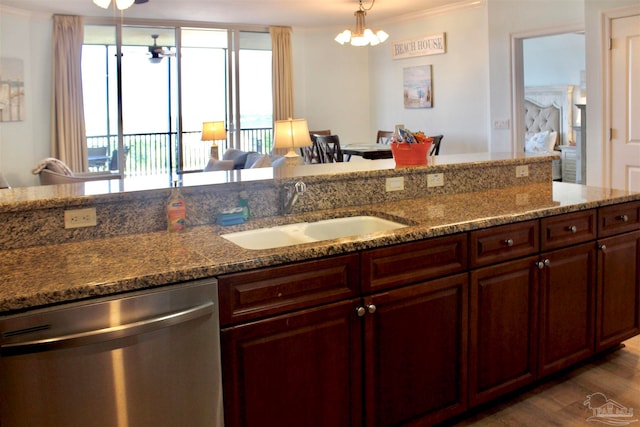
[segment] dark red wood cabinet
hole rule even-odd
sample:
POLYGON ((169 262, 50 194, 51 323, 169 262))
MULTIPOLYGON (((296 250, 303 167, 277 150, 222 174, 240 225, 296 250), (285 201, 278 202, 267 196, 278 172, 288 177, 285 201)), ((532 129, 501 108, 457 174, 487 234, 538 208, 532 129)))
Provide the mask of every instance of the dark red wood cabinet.
POLYGON ((219 284, 225 423, 228 427, 285 426, 429 426, 446 421, 470 409, 574 364, 640 333, 640 202, 630 202, 567 213, 354 253, 219 276, 219 284))

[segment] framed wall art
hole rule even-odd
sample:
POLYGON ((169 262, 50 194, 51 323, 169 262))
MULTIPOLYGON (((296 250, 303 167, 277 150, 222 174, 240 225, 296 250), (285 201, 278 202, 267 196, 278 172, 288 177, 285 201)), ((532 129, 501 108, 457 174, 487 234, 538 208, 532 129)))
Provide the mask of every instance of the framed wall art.
POLYGON ((0 122, 23 121, 25 108, 24 103, 25 96, 24 89, 24 78, 23 63, 22 59, 10 58, 0 58, 0 122))
POLYGON ((403 69, 403 76, 404 108, 432 108, 433 102, 432 96, 433 92, 432 83, 432 65, 424 65, 420 66, 408 67, 403 69))

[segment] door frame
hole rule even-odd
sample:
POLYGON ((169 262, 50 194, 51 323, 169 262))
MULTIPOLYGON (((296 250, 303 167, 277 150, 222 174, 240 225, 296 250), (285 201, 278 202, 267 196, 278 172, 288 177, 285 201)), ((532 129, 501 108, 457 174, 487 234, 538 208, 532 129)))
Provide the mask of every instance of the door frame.
POLYGON ((550 28, 535 29, 521 32, 515 32, 510 34, 510 51, 511 73, 511 115, 513 124, 511 136, 512 146, 512 153, 524 152, 524 136, 525 132, 524 115, 524 103, 525 99, 524 86, 524 72, 523 41, 526 39, 549 36, 584 32, 584 24, 570 24, 572 25, 557 26, 550 28))
POLYGON ((612 182, 613 163, 611 137, 612 122, 611 118, 612 110, 612 104, 611 100, 612 94, 612 79, 611 74, 612 67, 610 43, 612 36, 612 21, 616 19, 640 15, 640 5, 633 5, 625 7, 601 12, 602 32, 602 38, 601 43, 603 62, 603 95, 602 117, 603 121, 602 134, 602 173, 603 187, 610 189, 612 182))

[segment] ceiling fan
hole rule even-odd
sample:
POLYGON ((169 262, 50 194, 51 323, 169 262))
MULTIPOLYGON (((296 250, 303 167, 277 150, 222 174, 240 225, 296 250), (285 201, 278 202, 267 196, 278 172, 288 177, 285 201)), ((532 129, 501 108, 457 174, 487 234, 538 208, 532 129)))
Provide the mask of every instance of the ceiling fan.
MULTIPOLYGON (((152 63, 160 63, 164 57, 175 57, 175 53, 170 48, 157 45, 157 40, 160 35, 154 34, 150 36, 153 38, 153 45, 148 46, 148 50, 150 55, 149 60, 152 63)), ((149 1, 147 0, 137 0, 140 1, 149 1)))
MULTIPOLYGON (((134 4, 141 4, 146 3, 150 0, 114 0, 114 4, 118 9, 122 10, 126 9, 130 7, 134 4)), ((109 7, 111 0, 93 0, 93 3, 105 9, 109 7)))

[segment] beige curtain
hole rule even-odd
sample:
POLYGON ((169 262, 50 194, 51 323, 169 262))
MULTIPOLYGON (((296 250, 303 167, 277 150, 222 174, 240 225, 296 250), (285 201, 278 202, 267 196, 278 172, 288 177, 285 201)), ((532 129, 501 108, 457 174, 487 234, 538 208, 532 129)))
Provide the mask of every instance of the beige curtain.
POLYGON ((270 27, 270 32, 272 43, 273 103, 273 110, 274 120, 281 120, 293 118, 293 89, 291 39, 290 34, 292 30, 288 27, 270 27))
POLYGON ((83 40, 83 18, 78 16, 70 16, 54 15, 53 20, 52 88, 51 123, 51 155, 67 164, 74 171, 79 172, 88 170, 82 82, 81 69, 81 56, 83 40))

